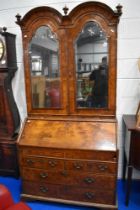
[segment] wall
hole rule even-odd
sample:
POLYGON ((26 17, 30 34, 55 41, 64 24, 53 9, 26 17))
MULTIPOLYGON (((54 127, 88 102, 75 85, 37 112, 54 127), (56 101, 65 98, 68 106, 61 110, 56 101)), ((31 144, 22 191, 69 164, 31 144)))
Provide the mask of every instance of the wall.
MULTIPOLYGON (((117 70, 117 107, 118 129, 118 147, 120 151, 119 166, 119 172, 118 176, 121 177, 122 157, 122 136, 123 132, 122 127, 122 114, 135 114, 138 104, 140 97, 140 73, 138 70, 137 62, 140 55, 140 14, 139 10, 140 6, 140 0, 101 0, 100 2, 105 3, 113 9, 120 3, 123 7, 123 12, 118 29, 118 58, 117 62, 118 66, 117 70)), ((24 79, 23 55, 22 50, 22 43, 21 32, 19 26, 15 24, 16 19, 15 16, 18 12, 23 17, 27 11, 28 12, 31 9, 38 6, 49 6, 53 7, 59 11, 59 12, 63 12, 62 9, 65 5, 71 10, 72 8, 81 3, 87 1, 73 0, 23 0, 0 0, 1 5, 0 10, 0 27, 6 26, 8 29, 8 31, 17 35, 16 44, 17 50, 18 70, 15 77, 13 81, 13 88, 14 94, 20 113, 22 121, 23 121, 26 115, 26 107, 24 79)), ((135 177, 140 175, 139 174, 135 174, 135 177)))

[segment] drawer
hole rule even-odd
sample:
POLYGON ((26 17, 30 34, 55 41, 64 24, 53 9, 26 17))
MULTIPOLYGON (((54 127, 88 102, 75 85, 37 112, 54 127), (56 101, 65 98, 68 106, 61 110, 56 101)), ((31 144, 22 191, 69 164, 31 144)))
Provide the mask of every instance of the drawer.
POLYGON ((61 186, 61 192, 59 196, 59 198, 67 200, 79 201, 80 202, 97 203, 110 205, 114 205, 115 203, 115 191, 105 191, 104 189, 100 190, 85 188, 80 187, 78 188, 74 186, 61 186))
POLYGON ((92 188, 111 190, 115 188, 116 186, 116 176, 112 175, 102 175, 90 173, 83 173, 79 175, 79 173, 75 173, 70 171, 63 170, 57 171, 51 171, 35 169, 23 168, 21 171, 21 175, 23 179, 23 180, 36 181, 41 182, 39 181, 44 181, 45 183, 58 184, 72 185, 79 186, 87 187, 92 188))
POLYGON ((102 161, 106 161, 117 162, 117 154, 118 156, 117 150, 115 151, 108 151, 92 150, 67 150, 69 149, 65 150, 65 158, 70 159, 82 159, 91 160, 102 161))
POLYGON ((95 173, 103 173, 103 174, 107 173, 116 174, 117 170, 117 164, 113 162, 109 162, 101 161, 103 162, 99 161, 100 162, 96 161, 90 161, 74 160, 68 160, 66 161, 65 162, 65 169, 67 170, 71 170, 76 172, 80 172, 80 173, 84 171, 95 173))
POLYGON ((104 175, 89 173, 82 173, 79 178, 78 174, 77 176, 74 176, 74 180, 78 185, 79 186, 80 186, 96 189, 113 190, 116 186, 116 176, 112 175, 104 175))
POLYGON ((25 157, 20 157, 20 164, 23 166, 27 167, 36 168, 50 170, 63 170, 64 168, 64 163, 63 159, 49 158, 41 156, 40 157, 38 156, 29 156, 29 155, 25 157))
POLYGON ((117 164, 113 162, 103 162, 80 160, 68 160, 57 158, 49 158, 41 156, 33 156, 29 155, 25 157, 20 157, 20 163, 22 166, 36 168, 40 169, 53 170, 53 169, 56 170, 58 169, 63 170, 65 167, 65 170, 69 170, 77 172, 88 171, 86 172, 99 173, 107 173, 116 174, 117 168, 117 164))
POLYGON ((59 191, 59 184, 57 187, 57 185, 42 183, 44 182, 40 183, 36 182, 23 181, 22 186, 22 193, 25 194, 40 196, 47 197, 58 197, 59 191))
POLYGON ((26 156, 30 155, 37 156, 44 156, 56 158, 55 157, 61 158, 72 159, 80 159, 91 160, 102 161, 106 161, 117 162, 117 151, 96 151, 90 150, 92 151, 87 150, 71 149, 66 149, 46 148, 48 149, 41 147, 33 147, 19 146, 19 155, 22 156, 26 156))
POLYGON ((98 190, 86 188, 79 187, 79 188, 74 186, 68 185, 67 186, 61 185, 47 184, 43 182, 33 182, 23 181, 23 183, 22 187, 23 187, 22 191, 24 194, 38 196, 42 196, 43 201, 44 200, 48 198, 53 198, 75 201, 80 202, 97 203, 109 205, 114 205, 115 203, 115 191, 109 191, 98 190))
POLYGON ((42 156, 53 157, 64 158, 64 151, 60 149, 53 149, 38 147, 33 147, 19 146, 19 154, 21 157, 25 157, 29 155, 36 156, 42 156))

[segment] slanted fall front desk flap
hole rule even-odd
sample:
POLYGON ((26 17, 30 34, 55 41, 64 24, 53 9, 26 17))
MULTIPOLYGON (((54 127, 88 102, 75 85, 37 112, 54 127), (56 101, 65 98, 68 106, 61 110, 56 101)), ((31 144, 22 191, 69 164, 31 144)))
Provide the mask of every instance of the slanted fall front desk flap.
POLYGON ((87 150, 108 151, 116 151, 116 121, 82 121, 56 120, 34 119, 27 119, 22 130, 17 143, 21 146, 35 146, 48 148, 75 149, 87 150))

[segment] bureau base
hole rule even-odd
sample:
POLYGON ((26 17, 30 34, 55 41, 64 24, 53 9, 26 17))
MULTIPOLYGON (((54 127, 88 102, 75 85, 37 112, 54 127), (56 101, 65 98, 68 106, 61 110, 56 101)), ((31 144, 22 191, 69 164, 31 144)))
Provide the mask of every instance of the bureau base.
POLYGON ((117 171, 117 160, 118 153, 116 147, 116 122, 79 121, 66 121, 54 120, 54 121, 38 119, 28 119, 24 127, 18 143, 18 148, 20 168, 20 173, 22 181, 22 193, 21 195, 22 199, 49 201, 70 204, 95 207, 96 208, 109 210, 113 209, 117 210, 116 195, 117 171), (67 133, 65 131, 67 126, 67 133))
POLYGON ((56 202, 60 203, 73 205, 84 206, 93 207, 98 208, 102 210, 118 210, 118 206, 116 205, 108 205, 102 204, 102 205, 97 203, 83 202, 73 201, 61 199, 47 198, 40 196, 29 195, 25 194, 21 194, 21 200, 26 201, 41 201, 56 202))

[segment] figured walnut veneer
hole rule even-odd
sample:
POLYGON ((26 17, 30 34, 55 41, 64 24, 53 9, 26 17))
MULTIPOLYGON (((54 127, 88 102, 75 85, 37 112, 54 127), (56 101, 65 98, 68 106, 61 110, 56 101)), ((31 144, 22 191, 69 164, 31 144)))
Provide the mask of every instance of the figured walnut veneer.
MULTIPOLYGON (((117 27, 122 8, 119 4, 115 12, 105 4, 97 2, 86 2, 76 7, 67 15, 67 8, 64 9, 65 17, 54 9, 49 7, 41 7, 35 8, 28 12, 22 19, 20 15, 17 15, 17 24, 21 26, 23 40, 25 75, 27 106, 28 115, 18 140, 18 146, 20 171, 22 182, 22 190, 21 197, 25 199, 31 199, 66 203, 71 204, 91 206, 106 210, 117 210, 116 189, 118 154, 116 143, 117 129, 115 116, 116 108, 116 80, 117 34, 117 27), (104 108, 99 107, 91 108, 77 107, 76 100, 76 74, 75 51, 74 43, 86 23, 92 21, 98 24, 105 33, 108 40, 108 100, 108 106, 104 108), (56 34, 59 46, 60 84, 60 107, 34 108, 32 102, 32 78, 30 66, 29 44, 37 29, 42 26, 48 26, 56 34)), ((44 90, 40 90, 42 94, 44 90)))

